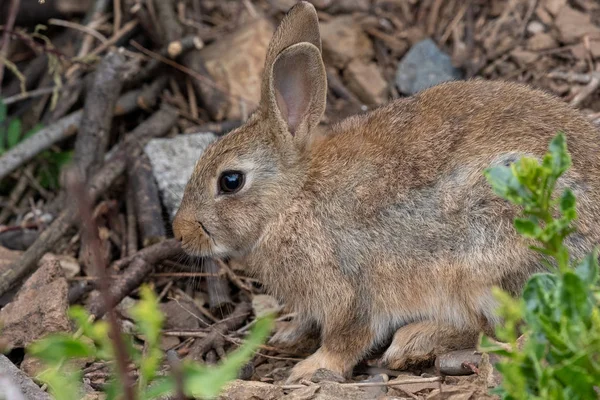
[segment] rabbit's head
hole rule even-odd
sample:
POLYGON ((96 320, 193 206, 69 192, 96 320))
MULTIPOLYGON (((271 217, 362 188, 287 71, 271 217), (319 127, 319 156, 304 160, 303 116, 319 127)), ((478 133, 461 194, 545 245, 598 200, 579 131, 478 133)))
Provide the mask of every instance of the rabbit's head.
POLYGON ((184 250, 194 255, 223 257, 243 255, 258 241, 267 222, 276 216, 301 190, 306 172, 305 162, 315 130, 325 110, 327 81, 321 54, 321 45, 317 15, 313 6, 306 2, 298 2, 286 15, 274 34, 267 53, 261 89, 261 100, 258 108, 245 124, 212 144, 200 158, 186 187, 182 201, 173 223, 174 236, 182 241, 184 250))

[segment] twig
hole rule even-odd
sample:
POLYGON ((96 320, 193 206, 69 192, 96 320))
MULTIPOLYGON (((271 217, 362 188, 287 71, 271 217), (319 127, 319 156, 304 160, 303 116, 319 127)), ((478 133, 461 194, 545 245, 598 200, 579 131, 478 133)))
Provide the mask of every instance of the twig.
POLYGON ((58 19, 49 19, 48 24, 52 25, 65 27, 83 32, 89 35, 94 37, 102 43, 106 43, 108 40, 106 37, 96 30, 88 26, 86 26, 69 21, 62 20, 58 19))
MULTIPOLYGON (((143 282, 153 269, 155 265, 164 259, 174 257, 182 254, 182 250, 178 241, 172 239, 161 242, 155 245, 152 253, 147 253, 144 258, 139 251, 127 269, 120 278, 115 280, 110 289, 110 294, 117 304, 134 289, 138 287, 143 282), (151 254, 153 257, 148 256, 151 254)), ((90 313, 100 317, 107 311, 105 305, 94 300, 89 306, 90 313)))
MULTIPOLYGON (((127 255, 132 257, 137 253, 138 249, 138 241, 137 220, 136 216, 134 194, 133 195, 132 185, 128 184, 126 190, 126 202, 127 224, 127 255)), ((125 253, 120 256, 125 258, 125 253)))
MULTIPOLYGON (((112 185, 113 183, 125 170, 127 157, 133 153, 141 151, 141 147, 151 138, 163 135, 174 125, 177 119, 177 112, 171 108, 164 107, 130 133, 125 141, 121 143, 104 165, 92 178, 88 186, 89 195, 93 201, 112 185)), ((3 277, 0 281, 0 297, 17 282, 27 275, 35 266, 40 258, 53 247, 75 223, 74 209, 70 204, 65 211, 64 209, 47 229, 43 231, 34 243, 23 254, 19 260, 11 265, 11 269, 3 277)))
POLYGON ((577 93, 570 102, 570 106, 576 107, 580 105, 585 99, 598 89, 600 85, 600 63, 596 68, 595 73, 591 74, 592 76, 590 82, 577 93))
POLYGON ((131 400, 135 399, 135 390, 131 382, 127 367, 128 363, 127 351, 121 335, 120 327, 113 309, 115 302, 109 291, 110 282, 106 272, 106 261, 100 249, 101 243, 96 224, 91 211, 94 201, 90 196, 82 181, 83 177, 78 169, 73 169, 69 177, 69 186, 76 200, 82 233, 82 239, 84 238, 90 245, 95 272, 99 278, 99 286, 103 301, 104 308, 108 310, 108 319, 111 332, 110 337, 113 343, 117 363, 117 367, 120 373, 120 378, 126 399, 131 400))
POLYGON ((114 33, 118 32, 121 26, 122 21, 121 0, 113 0, 113 11, 114 15, 113 22, 113 29, 114 33))
MULTIPOLYGON (((24 164, 32 159, 41 152, 48 149, 54 144, 75 134, 80 124, 83 112, 82 110, 78 110, 62 118, 51 125, 42 129, 34 135, 24 140, 8 151, 0 157, 0 180, 4 179, 9 174, 24 164)), ((128 113, 139 107, 138 101, 141 99, 154 98, 155 100, 161 87, 154 85, 158 82, 154 82, 154 84, 143 90, 134 90, 121 96, 115 107, 115 115, 123 115, 128 113)))
POLYGON ((563 80, 569 83, 573 83, 588 84, 597 73, 590 73, 592 74, 584 73, 567 72, 557 71, 553 71, 549 73, 548 72, 547 77, 553 79, 558 79, 563 80))
MULTIPOLYGON (((341 383, 340 386, 353 387, 368 387, 395 386, 399 386, 411 384, 427 383, 434 382, 438 382, 443 379, 440 377, 433 377, 429 378, 410 379, 399 381, 377 382, 368 382, 346 383, 341 383)), ((296 384, 298 385, 286 385, 280 386, 284 390, 292 390, 301 389, 306 387, 306 385, 296 384)))
POLYGON ((166 233, 162 215, 162 211, 158 188, 152 172, 152 168, 149 159, 143 152, 134 159, 129 159, 128 177, 128 181, 132 187, 133 192, 137 223, 141 237, 143 248, 166 239, 166 233))
POLYGON ((7 59, 10 42, 10 32, 13 29, 19 9, 20 5, 20 0, 11 0, 8 16, 5 26, 6 28, 3 34, 2 39, 2 44, 0 48, 0 95, 2 91, 2 83, 4 75, 4 59, 7 59))
POLYGON ((104 58, 96 70, 93 83, 85 102, 78 136, 75 145, 74 161, 84 178, 95 172, 103 161, 104 153, 108 144, 108 138, 113 114, 124 79, 126 58, 118 52, 110 52, 104 58))
POLYGON ((211 332, 193 347, 190 356, 194 359, 199 360, 208 350, 215 349, 219 353, 223 353, 224 342, 230 338, 226 337, 227 332, 235 330, 241 326, 251 312, 251 305, 245 301, 236 306, 230 317, 211 326, 211 332))
POLYGON ((219 259, 216 259, 216 261, 220 267, 226 274, 231 282, 235 285, 240 289, 249 293, 252 293, 252 289, 244 283, 242 281, 225 262, 219 259))
POLYGON ((81 86, 82 82, 76 82, 70 84, 64 85, 60 87, 56 86, 46 87, 33 90, 18 94, 4 99, 4 104, 8 105, 24 100, 52 93, 57 90, 61 90, 73 88, 81 86))
MULTIPOLYGON (((9 217, 14 210, 22 196, 25 192, 28 187, 29 179, 25 174, 21 174, 21 175, 14 188, 10 194, 7 202, 0 213, 0 224, 3 224, 9 217)), ((27 168, 32 170, 32 166, 28 166, 27 168)))

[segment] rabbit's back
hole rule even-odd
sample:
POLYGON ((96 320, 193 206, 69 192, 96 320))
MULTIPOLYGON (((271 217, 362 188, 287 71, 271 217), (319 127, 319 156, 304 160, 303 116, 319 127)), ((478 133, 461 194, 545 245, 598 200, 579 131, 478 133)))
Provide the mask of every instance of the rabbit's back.
POLYGON ((517 210, 494 194, 483 176, 483 170, 491 165, 512 163, 524 155, 542 157, 551 139, 562 129, 566 134, 574 165, 561 182, 572 187, 578 199, 579 231, 569 242, 576 256, 581 256, 600 240, 600 136, 597 130, 572 108, 548 95, 517 84, 471 81, 445 84, 431 89, 414 98, 395 102, 378 109, 369 114, 348 119, 334 128, 332 135, 314 148, 309 181, 306 186, 310 211, 319 229, 311 231, 333 252, 342 276, 358 284, 366 302, 361 307, 372 310, 372 314, 386 314, 382 320, 398 315, 418 319, 424 316, 458 324, 482 314, 491 319, 493 301, 489 292, 490 285, 498 285, 517 293, 529 275, 542 267, 538 258, 515 233, 512 222, 517 210))

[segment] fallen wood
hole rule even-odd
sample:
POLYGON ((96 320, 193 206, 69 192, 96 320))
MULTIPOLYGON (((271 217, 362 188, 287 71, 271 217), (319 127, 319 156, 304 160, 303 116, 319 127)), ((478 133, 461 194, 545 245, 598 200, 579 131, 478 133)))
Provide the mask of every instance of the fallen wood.
POLYGON ((126 62, 125 56, 118 52, 109 52, 104 58, 94 73, 93 83, 86 97, 78 135, 75 144, 74 162, 82 175, 83 179, 95 172, 102 163, 108 142, 112 118, 119 94, 123 85, 126 62))
POLYGON ((131 186, 132 194, 135 198, 134 202, 137 224, 142 241, 142 246, 145 247, 160 242, 166 238, 166 233, 162 213, 159 191, 152 172, 152 167, 148 158, 144 153, 140 153, 135 159, 129 158, 128 179, 131 186))
MULTIPOLYGON (((142 283, 151 272, 157 263, 165 259, 179 256, 183 253, 179 241, 172 239, 168 239, 142 250, 132 257, 131 263, 121 276, 112 282, 110 290, 110 294, 115 304, 118 304, 121 300, 142 283)), ((106 311, 105 307, 100 298, 95 298, 88 306, 89 311, 98 318, 102 317, 106 311)))
MULTIPOLYGON (((133 153, 140 152, 143 144, 152 138, 164 135, 176 123, 177 117, 176 111, 170 107, 165 106, 130 133, 124 143, 119 144, 102 168, 92 177, 87 189, 93 202, 97 200, 98 196, 108 189, 116 179, 125 171, 127 157, 133 153)), ((32 271, 41 257, 53 248, 74 224, 76 216, 74 205, 70 204, 52 223, 24 253, 18 262, 13 263, 11 268, 7 271, 0 282, 0 296, 32 271)))
MULTIPOLYGON (((55 144, 75 134, 80 125, 83 113, 83 110, 78 110, 62 118, 51 125, 38 131, 36 134, 24 140, 0 157, 0 181, 18 168, 32 159, 43 151, 48 149, 55 144)), ((155 99, 162 88, 159 81, 155 81, 152 85, 150 85, 143 90, 133 90, 120 97, 115 107, 115 115, 123 115, 128 113, 139 107, 139 102, 148 99, 155 99)))

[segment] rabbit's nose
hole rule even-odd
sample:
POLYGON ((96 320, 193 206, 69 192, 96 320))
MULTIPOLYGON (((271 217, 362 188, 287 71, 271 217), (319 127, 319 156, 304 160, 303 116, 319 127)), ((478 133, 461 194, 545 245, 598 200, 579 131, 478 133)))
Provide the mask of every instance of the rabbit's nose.
POLYGON ((174 238, 179 241, 181 242, 183 239, 183 230, 181 225, 180 219, 176 217, 173 222, 172 229, 173 227, 174 238))

